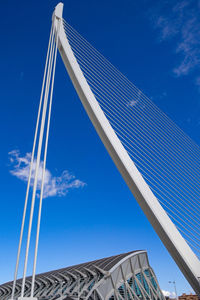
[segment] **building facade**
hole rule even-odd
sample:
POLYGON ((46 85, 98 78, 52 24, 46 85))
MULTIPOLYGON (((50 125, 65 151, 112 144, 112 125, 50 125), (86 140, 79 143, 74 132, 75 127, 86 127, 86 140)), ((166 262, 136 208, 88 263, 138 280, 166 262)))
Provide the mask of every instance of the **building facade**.
POLYGON ((193 294, 184 294, 186 293, 183 294, 177 298, 180 300, 198 300, 199 299, 197 295, 193 294))
MULTIPOLYGON (((124 300, 124 299, 131 300, 135 299, 137 300, 146 299, 151 300, 163 300, 165 299, 162 293, 155 275, 153 269, 150 267, 146 251, 135 251, 114 256, 61 269, 41 274, 36 276, 34 296, 38 298, 38 300, 71 300, 124 300)), ((12 290, 12 282, 8 282, 0 286, 0 300, 7 300, 10 298, 12 290)), ((26 278, 25 296, 29 296, 31 288, 31 277, 26 278)), ((17 281, 15 295, 16 299, 20 296, 22 279, 17 281)))

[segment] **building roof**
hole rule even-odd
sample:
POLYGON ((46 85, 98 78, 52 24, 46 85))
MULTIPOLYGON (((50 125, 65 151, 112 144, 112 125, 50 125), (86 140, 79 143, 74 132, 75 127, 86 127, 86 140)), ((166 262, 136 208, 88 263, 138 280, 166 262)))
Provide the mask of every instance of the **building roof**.
MULTIPOLYGON (((77 270, 82 272, 85 273, 85 269, 87 269, 91 271, 95 271, 98 268, 103 271, 107 272, 111 270, 113 266, 117 264, 123 259, 127 256, 136 252, 141 252, 138 250, 134 251, 132 251, 125 253, 104 258, 75 265, 55 270, 43 273, 36 275, 36 280, 38 276, 39 277, 43 277, 50 276, 54 274, 69 272, 73 274, 73 273, 77 271, 77 270)), ((11 281, 4 284, 2 285, 6 285, 12 283, 12 281, 11 281)), ((31 276, 30 276, 26 278, 28 279, 26 280, 31 280, 31 276)), ((20 279, 16 281, 21 283, 22 279, 21 279, 20 279)))
POLYGON ((71 266, 57 270, 52 271, 40 274, 37 276, 42 275, 46 275, 53 274, 54 272, 58 273, 56 272, 68 271, 73 272, 73 270, 77 270, 82 271, 86 268, 91 270, 92 272, 97 267, 105 271, 110 271, 113 266, 115 265, 127 256, 129 256, 129 255, 139 251, 138 249, 137 251, 133 251, 117 255, 104 258, 76 265, 71 266))
MULTIPOLYGON (((84 300, 105 300, 114 299, 114 294, 118 294, 121 299, 127 299, 125 295, 129 295, 130 299, 140 300, 142 297, 151 299, 164 300, 164 298, 158 284, 155 274, 149 264, 148 257, 146 251, 141 250, 139 251, 133 251, 76 265, 39 274, 35 278, 34 296, 41 300, 62 300, 73 300, 77 299, 84 300)), ((0 300, 7 300, 11 297, 13 283, 11 282, 0 285, 0 300)), ((24 296, 29 297, 32 285, 31 277, 26 278, 25 292, 24 296)), ((22 279, 18 279, 16 285, 15 296, 16 300, 21 294, 22 279)))

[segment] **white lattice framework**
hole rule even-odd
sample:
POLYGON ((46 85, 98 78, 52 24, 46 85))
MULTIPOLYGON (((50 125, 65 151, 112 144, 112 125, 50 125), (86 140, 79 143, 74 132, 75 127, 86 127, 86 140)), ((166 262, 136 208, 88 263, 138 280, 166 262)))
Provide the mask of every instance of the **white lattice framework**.
MULTIPOLYGON (((36 275, 34 296, 38 299, 48 300, 64 300, 68 295, 68 299, 91 300, 139 300, 143 299, 156 300, 164 300, 164 297, 161 291, 153 270, 149 264, 147 253, 144 251, 137 251, 129 253, 115 256, 63 269, 42 274, 36 275)), ((13 283, 11 282, 0 286, 0 300, 7 300, 11 297, 13 283)), ((24 297, 29 297, 31 292, 31 286, 32 278, 28 277, 26 281, 25 292, 24 297)), ((20 296, 21 292, 22 280, 18 280, 16 283, 16 297, 20 296)))

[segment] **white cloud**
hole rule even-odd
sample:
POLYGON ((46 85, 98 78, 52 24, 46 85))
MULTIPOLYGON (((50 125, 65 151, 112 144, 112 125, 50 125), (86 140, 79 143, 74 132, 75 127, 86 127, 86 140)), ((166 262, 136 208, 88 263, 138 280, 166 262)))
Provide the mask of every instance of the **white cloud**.
POLYGON ((141 102, 139 101, 143 96, 142 92, 138 89, 135 91, 135 94, 134 99, 129 100, 131 101, 128 101, 126 105, 129 107, 134 107, 138 105, 138 104, 141 105, 141 102))
MULTIPOLYGON (((65 196, 68 192, 71 189, 84 187, 86 184, 78 179, 76 179, 74 175, 70 174, 67 170, 63 171, 61 175, 55 178, 47 168, 45 172, 44 197, 45 198, 53 196, 65 196)), ((26 156, 21 156, 19 150, 14 150, 9 153, 9 158, 12 168, 10 171, 10 173, 25 182, 29 181, 28 180, 29 172, 31 157, 31 153, 26 153, 26 156)), ((42 177, 43 162, 41 161, 39 166, 38 179, 38 184, 37 188, 39 189, 41 185, 42 177)), ((33 165, 33 170, 31 178, 31 186, 33 186, 34 177, 35 173, 36 165, 36 160, 34 160, 33 165)))
POLYGON ((158 4, 152 8, 149 15, 153 23, 154 28, 158 30, 160 34, 160 41, 171 39, 176 36, 175 47, 175 53, 179 54, 179 64, 176 65, 173 70, 174 74, 178 77, 182 75, 186 75, 197 68, 200 64, 200 17, 199 10, 200 2, 195 0, 177 0, 179 1, 167 0, 169 1, 158 2, 158 4))
POLYGON ((137 105, 137 101, 135 100, 130 100, 132 101, 128 102, 127 106, 129 106, 133 107, 137 105))
POLYGON ((167 297, 172 298, 176 298, 175 292, 173 292, 162 290, 164 296, 167 297))

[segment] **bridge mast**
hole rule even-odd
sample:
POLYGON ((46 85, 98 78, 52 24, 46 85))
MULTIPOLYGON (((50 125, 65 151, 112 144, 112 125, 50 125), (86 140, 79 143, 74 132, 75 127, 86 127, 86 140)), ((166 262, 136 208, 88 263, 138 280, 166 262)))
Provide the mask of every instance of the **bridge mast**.
MULTIPOLYGON (((81 70, 68 41, 62 22, 61 23, 58 38, 58 48, 68 73, 83 105, 89 117, 102 141, 126 183, 156 232, 167 249, 184 275, 197 294, 200 296, 200 261, 191 249, 177 229, 176 227, 158 201, 125 149, 112 128, 96 99, 81 70)), ((57 31, 59 19, 62 21, 63 3, 59 3, 56 7, 53 16, 55 31, 57 31)))

